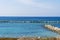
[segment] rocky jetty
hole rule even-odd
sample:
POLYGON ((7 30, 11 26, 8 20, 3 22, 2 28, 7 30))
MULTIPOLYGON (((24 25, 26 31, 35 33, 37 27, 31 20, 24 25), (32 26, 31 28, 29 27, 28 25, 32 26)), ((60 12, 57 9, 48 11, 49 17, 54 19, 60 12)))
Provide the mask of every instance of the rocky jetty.
POLYGON ((56 32, 60 34, 60 28, 50 25, 45 25, 45 29, 46 28, 52 31, 56 32))

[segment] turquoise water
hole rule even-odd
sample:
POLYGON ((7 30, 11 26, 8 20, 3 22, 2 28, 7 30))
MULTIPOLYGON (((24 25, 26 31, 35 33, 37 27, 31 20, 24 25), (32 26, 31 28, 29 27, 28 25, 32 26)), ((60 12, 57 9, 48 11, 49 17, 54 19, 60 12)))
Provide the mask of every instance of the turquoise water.
MULTIPOLYGON (((44 29, 44 24, 36 23, 0 23, 0 37, 20 37, 24 36, 28 37, 26 36, 32 37, 30 36, 35 37, 39 36, 42 37, 55 37, 60 35, 56 33, 49 30, 45 28, 44 29)), ((51 24, 59 27, 60 25, 58 24, 51 24)))
MULTIPOLYGON (((32 37, 30 36, 35 37, 39 36, 42 37, 53 37, 60 36, 59 34, 51 31, 45 28, 44 27, 45 24, 35 23, 11 23, 7 22, 9 23, 3 23, 5 22, 1 23, 1 20, 8 20, 9 21, 10 20, 15 21, 13 20, 18 21, 23 20, 24 21, 33 20, 37 21, 38 20, 51 21, 60 21, 60 17, 0 17, 0 37, 15 37, 13 38, 18 37, 23 37, 24 36, 29 37, 27 36, 32 37)), ((60 27, 60 22, 58 25, 57 23, 53 24, 51 22, 51 25, 58 27, 60 27)))

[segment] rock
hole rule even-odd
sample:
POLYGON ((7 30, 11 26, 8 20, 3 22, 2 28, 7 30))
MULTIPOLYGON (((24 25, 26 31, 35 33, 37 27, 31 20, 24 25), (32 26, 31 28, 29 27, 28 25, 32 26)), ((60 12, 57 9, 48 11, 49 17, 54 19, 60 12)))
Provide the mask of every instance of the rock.
POLYGON ((45 29, 46 28, 55 32, 59 33, 60 35, 60 28, 52 26, 53 25, 45 25, 45 29))

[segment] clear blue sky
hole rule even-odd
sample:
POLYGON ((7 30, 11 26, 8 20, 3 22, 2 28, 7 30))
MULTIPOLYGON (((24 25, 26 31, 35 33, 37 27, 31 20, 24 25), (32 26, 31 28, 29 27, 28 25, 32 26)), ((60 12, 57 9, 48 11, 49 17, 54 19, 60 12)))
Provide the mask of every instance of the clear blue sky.
POLYGON ((0 16, 60 16, 60 0, 0 0, 0 16))

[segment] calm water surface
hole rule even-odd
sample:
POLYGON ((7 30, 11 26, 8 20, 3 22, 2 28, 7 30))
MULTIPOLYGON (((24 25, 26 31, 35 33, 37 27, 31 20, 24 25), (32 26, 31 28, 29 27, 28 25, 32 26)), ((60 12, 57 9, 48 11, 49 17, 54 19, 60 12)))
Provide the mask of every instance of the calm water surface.
MULTIPOLYGON (((45 28, 44 29, 44 24, 36 23, 0 23, 0 37, 19 37, 24 36, 28 36, 32 37, 30 36, 34 37, 38 36, 45 37, 55 37, 60 35, 58 34, 53 32, 45 28)), ((60 25, 58 24, 51 24, 58 27, 60 27, 60 25)))

